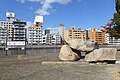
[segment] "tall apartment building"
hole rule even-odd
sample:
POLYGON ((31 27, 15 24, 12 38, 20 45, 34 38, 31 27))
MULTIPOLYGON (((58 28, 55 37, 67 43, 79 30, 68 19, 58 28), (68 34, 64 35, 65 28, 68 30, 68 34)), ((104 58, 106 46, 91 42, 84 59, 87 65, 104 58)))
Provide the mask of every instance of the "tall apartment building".
POLYGON ((96 28, 93 28, 89 29, 89 36, 90 40, 98 43, 101 44, 105 43, 105 32, 101 31, 102 30, 97 30, 96 28))
POLYGON ((17 21, 13 21, 12 35, 12 41, 26 41, 26 30, 25 25, 26 27, 26 22, 17 21))
POLYGON ((1 21, 0 23, 0 44, 2 44, 6 42, 6 32, 7 32, 5 28, 3 27, 1 27, 1 21))
POLYGON ((65 29, 64 24, 60 24, 58 28, 58 33, 61 37, 63 40, 64 36, 64 31, 65 29))
POLYGON ((80 41, 86 40, 86 31, 78 29, 79 30, 75 30, 74 26, 71 26, 69 30, 65 30, 64 33, 64 39, 69 38, 73 39, 77 39, 82 40, 80 41))
POLYGON ((28 27, 28 43, 35 44, 41 44, 42 42, 42 34, 43 36, 42 31, 42 26, 43 20, 43 16, 36 16, 34 22, 34 24, 32 26, 28 27))
POLYGON ((15 17, 15 13, 11 12, 6 12, 6 16, 7 20, 5 21, 0 21, 0 43, 6 43, 6 40, 8 42, 15 41, 24 40, 25 42, 25 35, 26 35, 25 31, 26 31, 25 27, 26 23, 24 22, 18 21, 15 17), (19 34, 18 32, 19 30, 19 34))
POLYGON ((12 39, 12 33, 13 23, 12 22, 4 21, 0 21, 0 42, 2 43, 6 43, 7 33, 8 35, 8 40, 11 41, 12 39))

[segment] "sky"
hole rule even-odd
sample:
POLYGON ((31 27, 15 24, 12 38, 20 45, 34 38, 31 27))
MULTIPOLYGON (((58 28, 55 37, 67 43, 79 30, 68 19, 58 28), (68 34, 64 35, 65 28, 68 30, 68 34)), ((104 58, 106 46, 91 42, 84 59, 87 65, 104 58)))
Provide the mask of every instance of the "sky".
POLYGON ((22 20, 20 21, 24 21, 33 22, 36 15, 40 15, 44 16, 43 29, 48 28, 53 28, 58 27, 60 23, 62 23, 64 24, 66 29, 69 29, 70 26, 75 26, 76 29, 80 28, 84 30, 84 29, 93 28, 99 28, 104 25, 112 18, 113 18, 113 14, 115 13, 115 0, 0 0, 0 20, 6 20, 6 19, 5 15, 6 11, 10 11, 15 13, 16 14, 16 18, 22 20))

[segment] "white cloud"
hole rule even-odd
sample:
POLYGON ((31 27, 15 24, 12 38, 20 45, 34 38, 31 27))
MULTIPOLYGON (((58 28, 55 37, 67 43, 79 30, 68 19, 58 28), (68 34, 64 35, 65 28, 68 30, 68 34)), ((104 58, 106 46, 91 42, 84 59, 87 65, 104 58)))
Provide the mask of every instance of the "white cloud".
POLYGON ((21 3, 25 3, 25 0, 16 0, 21 3))
MULTIPOLYGON (((51 12, 53 8, 52 5, 52 4, 56 3, 65 5, 66 4, 67 4, 73 0, 28 0, 25 1, 33 2, 41 2, 39 3, 43 6, 41 7, 37 10, 35 12, 36 14, 43 15, 49 15, 50 14, 50 10, 51 12)), ((22 3, 26 2, 24 1, 26 0, 17 0, 18 1, 22 3)))

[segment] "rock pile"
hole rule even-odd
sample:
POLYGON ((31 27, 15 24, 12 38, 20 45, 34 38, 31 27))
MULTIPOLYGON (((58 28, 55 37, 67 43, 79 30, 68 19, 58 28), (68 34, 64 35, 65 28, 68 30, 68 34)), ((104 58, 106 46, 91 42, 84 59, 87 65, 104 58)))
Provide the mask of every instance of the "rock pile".
POLYGON ((86 52, 85 59, 85 61, 91 62, 94 61, 104 61, 109 60, 107 61, 111 60, 109 61, 114 60, 116 60, 115 55, 116 57, 117 49, 113 48, 105 48, 95 49, 96 47, 95 48, 95 43, 89 40, 85 41, 81 41, 77 39, 65 39, 66 44, 62 46, 60 51, 59 56, 60 60, 67 61, 74 61, 79 60, 81 56, 81 52, 86 52))
POLYGON ((72 61, 79 60, 81 56, 81 51, 84 52, 90 52, 94 50, 95 48, 95 43, 90 41, 81 41, 77 39, 67 39, 65 40, 67 44, 62 46, 61 50, 60 51, 59 56, 60 60, 64 60, 65 62, 65 60, 72 61))

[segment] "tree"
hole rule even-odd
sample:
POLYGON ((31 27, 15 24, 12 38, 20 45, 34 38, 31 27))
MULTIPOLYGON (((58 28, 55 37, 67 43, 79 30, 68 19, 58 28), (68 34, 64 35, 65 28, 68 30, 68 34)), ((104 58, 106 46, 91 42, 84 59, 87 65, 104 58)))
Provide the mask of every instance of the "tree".
POLYGON ((116 4, 116 13, 114 13, 114 18, 109 21, 111 22, 107 23, 107 26, 106 24, 107 27, 106 28, 108 33, 109 33, 111 37, 115 37, 116 39, 120 38, 120 0, 116 0, 115 2, 116 4))
POLYGON ((113 18, 114 24, 115 24, 113 28, 115 33, 114 36, 116 38, 120 38, 120 0, 116 0, 116 13, 114 13, 114 20, 113 18))

